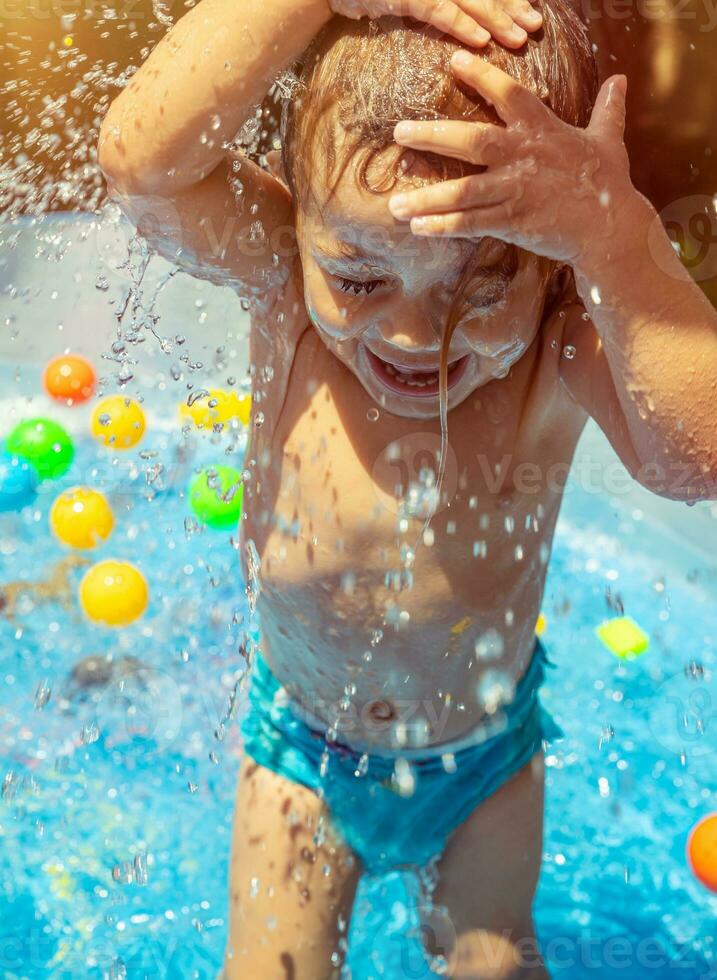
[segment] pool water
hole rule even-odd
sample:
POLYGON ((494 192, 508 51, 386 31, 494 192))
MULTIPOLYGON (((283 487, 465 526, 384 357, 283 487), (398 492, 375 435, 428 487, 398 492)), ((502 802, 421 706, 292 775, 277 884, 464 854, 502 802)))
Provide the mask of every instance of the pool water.
MULTIPOLYGON (((73 597, 67 606, 20 601, 13 620, 1 619, 0 668, 0 973, 3 978, 212 978, 219 967, 226 933, 226 883, 234 786, 241 757, 236 718, 244 708, 241 689, 231 719, 233 695, 244 668, 240 644, 249 613, 235 543, 229 534, 197 529, 188 516, 183 482, 196 463, 224 459, 222 440, 195 439, 189 447, 179 425, 150 435, 141 447, 119 459, 89 441, 81 441, 73 468, 61 481, 44 485, 34 507, 0 517, 0 582, 41 580, 66 553, 48 534, 48 510, 57 491, 81 480, 106 491, 118 519, 113 536, 96 554, 137 562, 150 583, 151 604, 142 621, 117 633, 85 622, 73 597), (71 673, 80 660, 111 655, 115 674, 84 683, 71 673), (169 464, 157 479, 157 459, 169 464)), ((715 660, 717 569, 701 555, 659 538, 640 512, 570 485, 559 525, 544 606, 548 624, 545 641, 554 664, 543 698, 567 736, 549 749, 545 860, 536 907, 537 928, 557 978, 717 977, 716 900, 693 879, 684 859, 687 834, 697 819, 717 808, 715 660), (603 648, 592 631, 620 602, 651 636, 651 649, 637 661, 622 664, 603 648)), ((350 969, 352 978, 432 976, 411 932, 417 917, 405 900, 414 883, 394 875, 362 883, 351 931, 350 969)), ((74 588, 83 572, 81 566, 67 572, 74 588)))
MULTIPOLYGON (((240 382, 246 366, 246 323, 235 296, 159 269, 138 330, 151 341, 130 347, 131 361, 102 360, 118 330, 119 310, 142 311, 141 282, 126 263, 127 245, 112 222, 70 219, 23 229, 1 257, 0 315, 7 317, 0 341, 1 439, 19 419, 49 412, 77 432, 77 458, 64 479, 42 485, 35 504, 18 513, 0 514, 0 595, 10 582, 51 582, 61 601, 45 601, 52 588, 19 597, 12 618, 0 611, 0 979, 214 980, 226 938, 227 875, 234 791, 241 755, 237 723, 244 708, 242 644, 249 612, 236 544, 230 534, 199 529, 189 515, 184 490, 195 467, 213 462, 240 465, 244 433, 208 435, 182 431, 175 409, 192 379, 196 387, 224 384, 230 371, 240 382), (116 513, 115 533, 92 557, 128 559, 140 566, 150 584, 151 604, 141 621, 119 632, 92 625, 80 613, 76 593, 85 566, 63 564, 68 554, 48 532, 48 510, 61 489, 80 483, 105 491, 116 513), (137 371, 128 391, 152 402, 147 436, 137 448, 119 456, 85 438, 87 407, 62 411, 39 398, 42 360, 68 345, 91 356, 104 372, 137 371), (163 343, 153 330, 187 333, 188 344, 163 343)), ((694 879, 684 857, 690 827, 717 807, 717 507, 688 509, 659 502, 606 477, 614 462, 591 446, 587 454, 598 461, 603 490, 578 467, 565 495, 545 594, 546 645, 553 664, 543 698, 566 735, 548 750, 545 858, 535 911, 539 938, 557 980, 717 979, 717 899, 694 879), (595 626, 623 609, 650 635, 650 650, 637 661, 619 662, 595 638, 595 626)), ((451 928, 435 913, 419 915, 416 881, 398 874, 362 882, 350 934, 349 969, 352 980, 422 980, 433 975, 417 940, 419 920, 427 918, 438 932, 451 928)))

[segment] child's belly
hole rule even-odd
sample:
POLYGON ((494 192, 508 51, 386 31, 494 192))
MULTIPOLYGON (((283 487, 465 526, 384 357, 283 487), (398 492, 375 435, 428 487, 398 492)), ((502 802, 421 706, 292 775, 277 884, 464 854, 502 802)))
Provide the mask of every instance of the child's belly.
POLYGON ((506 445, 485 446, 481 461, 477 456, 475 435, 462 445, 460 408, 449 417, 451 452, 445 486, 447 493, 422 540, 423 519, 401 514, 399 501, 440 444, 438 421, 414 421, 386 415, 371 423, 367 417, 373 403, 354 379, 344 374, 341 397, 333 384, 321 385, 292 412, 291 399, 270 447, 271 459, 248 506, 243 540, 254 539, 261 559, 261 588, 258 601, 265 657, 274 673, 312 717, 328 725, 339 720, 338 738, 350 744, 395 746, 398 739, 415 746, 452 740, 476 727, 502 684, 507 695, 531 656, 547 558, 545 543, 551 540, 559 497, 539 492, 523 498, 486 489, 486 468, 505 456, 506 445), (415 549, 414 562, 406 552, 415 549))

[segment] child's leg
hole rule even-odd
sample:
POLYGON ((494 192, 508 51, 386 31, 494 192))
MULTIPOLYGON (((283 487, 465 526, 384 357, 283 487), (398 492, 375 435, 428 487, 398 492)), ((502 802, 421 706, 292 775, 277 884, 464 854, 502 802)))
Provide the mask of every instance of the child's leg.
POLYGON ((263 980, 326 980, 339 977, 339 970, 331 955, 339 950, 339 940, 344 938, 361 869, 352 852, 333 838, 324 806, 313 792, 278 775, 246 758, 240 773, 234 822, 230 885, 230 930, 224 970, 225 980, 246 980, 257 977, 263 980), (313 840, 321 816, 325 824, 325 841, 317 846, 313 840))
POLYGON ((453 835, 438 865, 439 881, 434 896, 435 904, 445 906, 457 938, 455 950, 433 950, 447 956, 452 967, 450 976, 457 979, 507 980, 545 980, 548 975, 535 948, 532 903, 541 865, 544 791, 544 769, 542 753, 483 803, 453 835))

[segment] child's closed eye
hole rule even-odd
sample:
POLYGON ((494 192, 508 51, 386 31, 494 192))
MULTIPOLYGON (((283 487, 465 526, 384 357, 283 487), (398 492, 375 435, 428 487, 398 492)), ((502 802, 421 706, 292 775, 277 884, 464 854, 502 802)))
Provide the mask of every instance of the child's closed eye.
POLYGON ((379 279, 367 280, 355 280, 337 276, 336 280, 339 287, 343 292, 352 293, 356 295, 365 294, 369 295, 378 287, 385 284, 386 280, 379 279))

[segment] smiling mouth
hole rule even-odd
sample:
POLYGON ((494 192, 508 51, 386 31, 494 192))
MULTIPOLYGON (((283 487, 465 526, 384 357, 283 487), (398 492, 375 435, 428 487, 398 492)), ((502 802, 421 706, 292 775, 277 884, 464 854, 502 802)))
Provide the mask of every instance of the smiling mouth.
MULTIPOLYGON (((376 378, 389 390, 405 397, 435 397, 439 392, 439 373, 436 367, 420 368, 411 368, 382 359, 365 347, 368 362, 376 378)), ((465 355, 448 365, 447 385, 448 391, 459 382, 465 373, 470 355, 465 355)))

